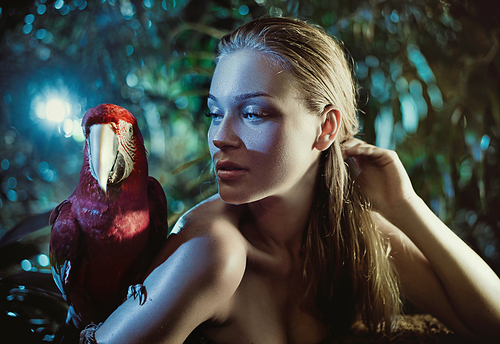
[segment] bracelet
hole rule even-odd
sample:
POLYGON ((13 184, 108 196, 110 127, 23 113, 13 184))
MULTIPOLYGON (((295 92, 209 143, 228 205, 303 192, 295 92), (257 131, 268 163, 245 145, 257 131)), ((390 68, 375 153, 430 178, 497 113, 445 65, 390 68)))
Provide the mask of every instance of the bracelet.
POLYGON ((85 329, 80 332, 80 337, 79 344, 98 344, 95 338, 95 332, 100 328, 103 323, 102 322, 97 325, 95 324, 90 324, 85 327, 85 329))

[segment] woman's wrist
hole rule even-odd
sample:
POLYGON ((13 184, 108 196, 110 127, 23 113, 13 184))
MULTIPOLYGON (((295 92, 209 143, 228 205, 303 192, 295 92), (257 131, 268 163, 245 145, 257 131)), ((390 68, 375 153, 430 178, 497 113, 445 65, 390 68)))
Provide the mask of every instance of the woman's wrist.
POLYGON ((403 226, 409 219, 409 215, 419 211, 423 205, 427 208, 424 201, 414 192, 407 196, 396 203, 379 210, 378 212, 385 218, 393 224, 398 227, 403 226))

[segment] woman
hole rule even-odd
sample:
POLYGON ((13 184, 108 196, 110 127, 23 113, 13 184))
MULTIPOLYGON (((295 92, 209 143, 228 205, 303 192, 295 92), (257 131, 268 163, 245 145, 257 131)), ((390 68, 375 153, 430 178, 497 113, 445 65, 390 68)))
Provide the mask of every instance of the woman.
POLYGON ((500 332, 500 280, 482 260, 434 215, 414 192, 407 174, 395 153, 372 146, 353 138, 357 131, 355 88, 350 69, 341 47, 321 29, 301 21, 284 18, 266 18, 250 22, 223 38, 219 46, 219 55, 208 98, 208 106, 212 120, 208 135, 209 145, 219 185, 219 193, 192 209, 180 219, 144 283, 147 297, 143 304, 131 298, 124 302, 95 333, 97 343, 182 343, 195 328, 217 343, 314 343, 345 333, 358 317, 370 328, 389 331, 400 310, 399 292, 418 307, 436 316, 453 330, 468 336, 498 336, 500 332), (344 158, 354 167, 351 172, 344 158))

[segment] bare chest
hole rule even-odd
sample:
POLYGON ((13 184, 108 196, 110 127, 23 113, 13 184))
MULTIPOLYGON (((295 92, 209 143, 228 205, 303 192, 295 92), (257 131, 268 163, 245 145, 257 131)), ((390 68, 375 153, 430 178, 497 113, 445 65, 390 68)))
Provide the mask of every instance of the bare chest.
POLYGON ((219 344, 230 343, 258 343, 263 344, 267 343, 280 344, 311 344, 320 342, 326 335, 326 330, 323 324, 302 307, 302 302, 304 293, 301 282, 301 274, 283 276, 278 273, 266 272, 250 269, 246 274, 228 306, 228 318, 221 326, 213 327, 206 331, 206 335, 219 344))

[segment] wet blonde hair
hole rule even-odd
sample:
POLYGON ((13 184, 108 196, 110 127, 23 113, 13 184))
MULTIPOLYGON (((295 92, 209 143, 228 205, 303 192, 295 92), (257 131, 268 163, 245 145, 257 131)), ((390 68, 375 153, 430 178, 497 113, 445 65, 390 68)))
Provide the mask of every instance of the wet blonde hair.
POLYGON ((319 27, 300 20, 280 17, 276 18, 263 18, 251 21, 222 38, 219 44, 218 59, 244 49, 250 49, 264 54, 267 58, 292 76, 309 110, 320 116, 328 105, 335 105, 341 113, 341 121, 336 140, 321 156, 315 200, 311 212, 310 224, 303 237, 304 281, 307 290, 303 305, 328 327, 332 335, 339 335, 346 332, 359 317, 370 329, 389 332, 394 319, 401 311, 399 291, 396 275, 390 261, 388 244, 383 241, 372 220, 369 205, 352 177, 348 166, 343 160, 341 143, 358 133, 358 124, 356 100, 356 88, 351 67, 341 44, 319 27))

